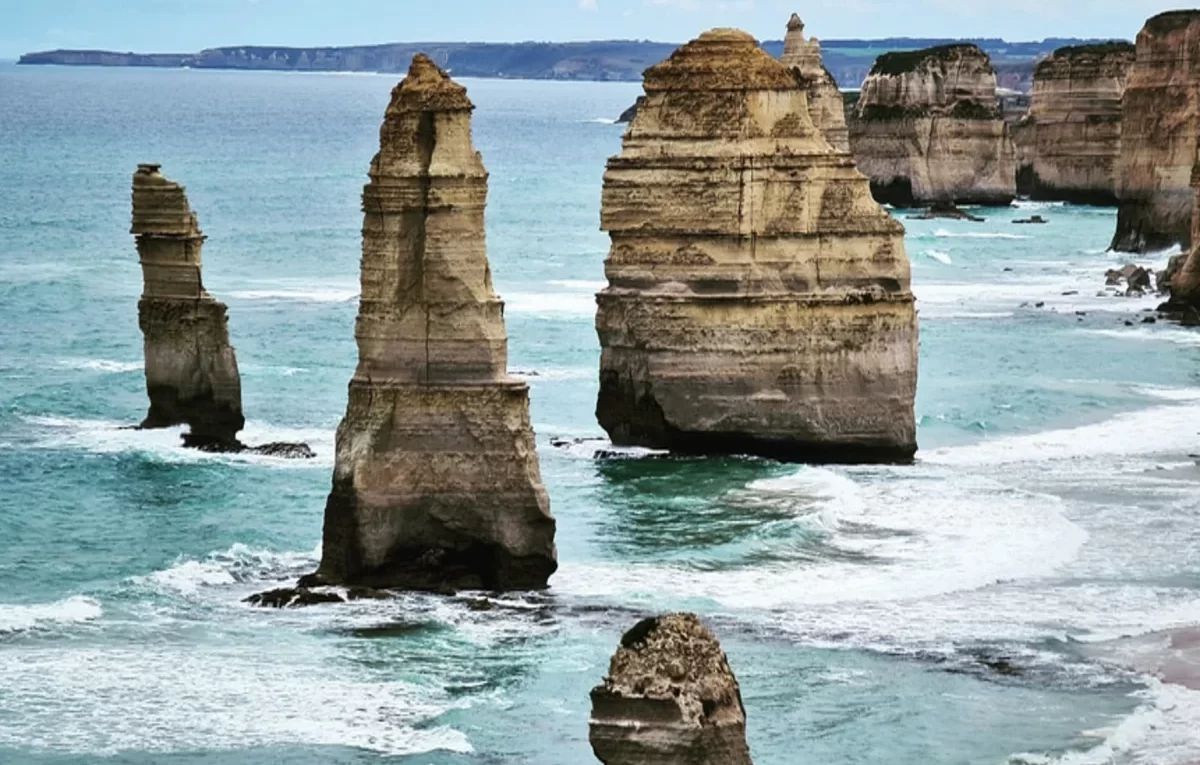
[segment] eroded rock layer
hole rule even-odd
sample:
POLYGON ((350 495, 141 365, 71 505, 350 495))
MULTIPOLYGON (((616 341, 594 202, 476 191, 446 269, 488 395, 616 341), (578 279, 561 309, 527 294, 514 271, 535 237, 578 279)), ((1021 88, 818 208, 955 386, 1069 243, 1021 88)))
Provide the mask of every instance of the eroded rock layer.
POLYGON ((811 120, 835 149, 845 152, 850 152, 849 136, 845 113, 844 98, 833 76, 823 65, 819 39, 815 38, 806 40, 804 34, 804 22, 794 13, 788 23, 781 62, 795 73, 807 93, 811 120))
POLYGON ((753 38, 738 30, 715 30, 686 45, 645 74, 646 99, 624 137, 623 152, 609 161, 604 180, 601 219, 612 240, 606 267, 608 287, 598 295, 597 327, 602 349, 598 420, 616 444, 657 447, 690 453, 752 453, 786 460, 838 462, 909 460, 915 450, 916 323, 902 226, 872 201, 867 182, 848 155, 832 149, 811 122, 806 94, 786 67, 759 49, 753 38))
POLYGON ((1012 139, 996 101, 996 74, 987 55, 975 45, 955 44, 909 52, 889 53, 879 57, 864 82, 851 125, 851 145, 860 170, 870 178, 872 192, 878 201, 904 207, 929 205, 937 203, 1009 205, 1015 195, 1015 157, 1012 139))
POLYGON ((1034 199, 1113 206, 1116 202, 1116 167, 1121 144, 1122 99, 1128 73, 1134 61, 1134 47, 1126 42, 1061 48, 1036 67, 1030 110, 1021 127, 1026 145, 1018 169, 1024 191, 1034 199))
POLYGON ((745 738, 746 720, 738 683, 716 638, 691 614, 675 614, 643 620, 623 636, 603 683, 593 689, 589 739, 596 757, 606 765, 750 765, 751 761, 745 738))
POLYGON ((1199 153, 1189 180, 1193 189, 1193 209, 1191 235, 1192 246, 1190 252, 1186 256, 1175 256, 1171 260, 1166 277, 1171 298, 1163 308, 1170 312, 1185 314, 1190 324, 1200 319, 1200 155, 1199 153))
POLYGON ((132 178, 132 232, 135 236, 144 279, 143 293, 139 302, 139 323, 144 339, 145 370, 150 406, 142 428, 163 428, 186 424, 190 431, 184 438, 189 445, 215 449, 238 448, 237 435, 244 425, 239 374, 234 350, 230 343, 225 305, 212 297, 203 287, 201 275, 201 251, 205 239, 192 212, 183 187, 163 177, 157 164, 141 164, 132 178))
POLYGON ((322 562, 316 576, 306 578, 305 585, 347 584, 416 589, 469 588, 520 589, 544 587, 555 568, 554 523, 542 481, 529 417, 527 385, 507 376, 503 305, 493 289, 483 232, 488 175, 471 141, 471 104, 465 91, 423 55, 417 55, 406 78, 394 89, 381 131, 381 144, 363 194, 362 294, 356 330, 360 361, 349 387, 348 409, 338 429, 333 489, 326 505, 322 562))
POLYGON ((1200 11, 1173 11, 1150 18, 1137 36, 1135 62, 1130 71, 1123 102, 1121 151, 1117 167, 1119 209, 1117 227, 1111 248, 1126 252, 1148 252, 1180 244, 1186 248, 1190 242, 1193 195, 1189 181, 1197 147, 1198 88, 1200 84, 1200 11))

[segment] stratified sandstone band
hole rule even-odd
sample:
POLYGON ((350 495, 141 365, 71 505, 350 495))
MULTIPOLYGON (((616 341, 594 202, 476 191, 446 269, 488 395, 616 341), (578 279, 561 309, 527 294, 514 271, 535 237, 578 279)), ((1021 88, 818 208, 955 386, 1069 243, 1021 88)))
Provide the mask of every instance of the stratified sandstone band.
POLYGON ((790 70, 761 50, 751 36, 736 30, 714 30, 687 44, 645 74, 646 99, 626 133, 621 155, 610 159, 604 179, 601 219, 612 240, 606 267, 608 287, 598 295, 597 327, 602 349, 598 419, 616 444, 657 447, 690 453, 750 453, 788 460, 827 462, 905 461, 916 449, 913 406, 917 371, 917 327, 902 227, 875 203, 851 156, 832 149, 810 120, 808 98, 790 70))
POLYGON ((1134 63, 1134 46, 1121 42, 1107 44, 1064 47, 1039 63, 1035 71, 1030 110, 1017 129, 1019 162, 1018 171, 1018 190, 1034 199, 1109 206, 1116 205, 1116 165, 1120 154, 1122 126, 1122 101, 1129 71, 1134 63))
POLYGON ((145 373, 150 406, 142 428, 160 428, 189 425, 185 440, 189 445, 215 449, 238 448, 237 435, 244 425, 239 374, 234 350, 230 343, 225 305, 215 299, 203 288, 201 252, 205 239, 192 212, 183 187, 163 177, 157 164, 140 164, 132 179, 132 233, 135 237, 145 283, 139 305, 139 324, 144 336, 145 373))
POLYGON ((393 91, 363 199, 362 295, 356 330, 360 361, 349 387, 349 406, 338 431, 333 488, 326 506, 322 565, 304 584, 347 584, 416 589, 466 588, 519 589, 544 587, 555 568, 554 523, 542 482, 529 415, 527 385, 507 376, 503 304, 493 290, 483 233, 488 174, 471 142, 471 104, 465 91, 424 55, 417 55, 406 78, 393 91))
POLYGON ((624 635, 602 684, 593 689, 589 739, 595 755, 604 765, 752 765, 746 741, 746 719, 739 686, 718 641, 693 614, 673 614, 644 620, 624 635))
POLYGON ((1173 11, 1150 18, 1137 36, 1135 61, 1129 75, 1123 101, 1121 150, 1117 168, 1119 209, 1117 227, 1111 246, 1116 251, 1141 252, 1160 250, 1179 244, 1186 248, 1190 245, 1193 196, 1190 179, 1197 148, 1197 120, 1200 110, 1200 11, 1173 11))
POLYGON ((860 170, 870 178, 872 192, 878 201, 902 207, 953 204, 1009 205, 1015 197, 1015 155, 1012 140, 997 103, 996 74, 987 55, 975 45, 956 44, 880 56, 864 82, 850 131, 851 145, 860 170))

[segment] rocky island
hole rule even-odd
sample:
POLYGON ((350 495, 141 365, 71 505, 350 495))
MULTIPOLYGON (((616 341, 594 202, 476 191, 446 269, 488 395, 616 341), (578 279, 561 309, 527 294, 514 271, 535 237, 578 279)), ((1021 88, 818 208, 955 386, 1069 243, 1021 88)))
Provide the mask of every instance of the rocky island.
POLYGON ((797 14, 793 14, 788 22, 781 62, 792 70, 807 93, 810 117, 813 123, 824 135, 831 146, 842 152, 850 152, 849 136, 845 114, 844 99, 833 76, 823 65, 820 43, 817 38, 806 39, 804 35, 805 25, 797 14))
POLYGON ((624 136, 622 153, 609 161, 604 178, 601 223, 612 239, 605 270, 609 285, 598 296, 597 328, 602 350, 597 418, 615 444, 656 447, 684 453, 753 454, 794 461, 839 462, 907 461, 916 450, 913 406, 917 371, 917 328, 902 226, 876 204, 852 157, 831 147, 811 121, 807 93, 789 69, 760 49, 752 37, 735 29, 706 32, 645 73, 645 101, 624 136))
POLYGON ((673 614, 642 620, 625 634, 610 664, 608 675, 591 693, 592 705, 589 739, 595 755, 604 765, 752 765, 746 739, 746 718, 738 683, 716 638, 691 614, 673 614))
POLYGON ((1030 111, 1018 127, 1018 191, 1038 200, 1109 206, 1116 204, 1116 165, 1120 153, 1122 125, 1122 102, 1128 74, 1134 62, 1135 46, 1122 41, 1109 44, 1063 47, 1036 66, 1030 111))
POLYGON ((880 55, 863 84, 850 131, 851 143, 858 166, 870 179, 872 193, 878 201, 900 207, 929 206, 937 203, 1009 205, 1015 196, 1015 155, 1012 140, 997 103, 996 74, 987 55, 975 45, 959 45, 880 55))
POLYGON ((1121 150, 1116 169, 1119 206, 1117 226, 1111 248, 1123 252, 1144 252, 1160 250, 1176 245, 1190 246, 1193 197, 1190 181, 1197 145, 1198 86, 1200 82, 1200 11, 1173 11, 1150 18, 1137 36, 1135 65, 1131 68, 1123 101, 1121 150))
POLYGON ((143 334, 146 383, 151 406, 140 427, 149 429, 188 425, 189 431, 184 437, 186 445, 215 450, 241 450, 237 435, 244 426, 238 365, 229 337, 226 305, 213 298, 203 287, 201 254, 205 238, 188 203, 185 188, 163 177, 157 164, 139 164, 132 181, 132 227, 143 275, 143 292, 138 305, 140 327, 143 334))
POLYGON ((362 199, 364 215, 360 306, 355 332, 359 355, 345 416, 338 428, 333 486, 325 510, 322 559, 317 573, 304 578, 300 586, 341 585, 428 590, 543 588, 556 567, 555 524, 543 484, 529 414, 527 385, 506 374, 507 343, 502 304, 493 289, 483 232, 488 175, 470 137, 472 104, 464 89, 424 55, 416 55, 404 80, 393 90, 362 199))

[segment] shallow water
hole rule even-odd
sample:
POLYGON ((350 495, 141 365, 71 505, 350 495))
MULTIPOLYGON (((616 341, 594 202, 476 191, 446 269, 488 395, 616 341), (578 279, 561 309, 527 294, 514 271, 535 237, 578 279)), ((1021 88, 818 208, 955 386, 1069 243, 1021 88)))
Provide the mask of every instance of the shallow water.
POLYGON ((631 84, 471 81, 476 142, 490 171, 489 252, 498 290, 506 300, 511 367, 529 379, 545 479, 559 523, 560 568, 548 593, 509 598, 494 612, 469 612, 464 600, 425 596, 283 613, 250 610, 239 599, 315 566, 333 439, 353 365, 361 188, 394 77, 220 72, 0 68, 0 478, 0 761, 31 763, 588 763, 588 698, 623 630, 647 612, 680 607, 700 611, 719 634, 742 684, 756 763, 1187 763, 1200 754, 1198 696, 1119 667, 1086 647, 1116 638, 1200 623, 1200 477, 1189 454, 1200 449, 1200 333, 1140 320, 1156 300, 1101 297, 1104 270, 1123 261, 1103 252, 1115 221, 1113 211, 1033 205, 1049 225, 1012 226, 1027 210, 982 210, 988 222, 905 221, 921 315, 920 458, 914 467, 821 469, 747 460, 594 460, 589 445, 556 450, 549 439, 603 437, 593 418, 598 351, 592 321, 607 240, 597 227, 602 163, 619 148, 621 127, 605 123, 637 95, 631 84), (129 179, 138 161, 157 161, 186 188, 206 234, 205 283, 228 307, 243 374, 248 441, 306 439, 319 453, 312 463, 196 454, 178 449, 178 432, 127 432, 146 407, 136 310, 141 278, 129 230, 129 179))

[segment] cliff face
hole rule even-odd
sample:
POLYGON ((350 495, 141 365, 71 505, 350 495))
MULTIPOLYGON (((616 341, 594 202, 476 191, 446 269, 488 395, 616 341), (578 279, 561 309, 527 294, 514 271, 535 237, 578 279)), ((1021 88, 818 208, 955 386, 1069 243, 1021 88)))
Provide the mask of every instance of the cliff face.
POLYGON ((1012 140, 996 101, 996 76, 988 57, 975 45, 954 45, 880 56, 864 83, 851 127, 851 143, 858 166, 870 179, 872 192, 878 201, 904 207, 940 203, 1010 204, 1015 195, 1015 156, 1012 140))
POLYGON ((1119 251, 1142 252, 1163 249, 1176 244, 1190 245, 1192 191, 1189 182, 1197 145, 1197 89, 1200 84, 1200 11, 1173 11, 1150 18, 1137 37, 1135 62, 1130 72, 1123 102, 1121 153, 1117 166, 1119 213, 1112 248, 1119 251))
POLYGON ((604 682, 592 691, 592 713, 589 739, 596 757, 606 765, 751 765, 751 759, 745 739, 745 713, 737 681, 716 638, 692 614, 674 614, 642 621, 623 636, 604 682))
POLYGON ((1018 173, 1023 182, 1021 190, 1035 199, 1112 206, 1116 201, 1116 166, 1121 144, 1122 101, 1128 73, 1134 62, 1134 46, 1125 42, 1103 45, 1061 48, 1037 66, 1030 109, 1020 128, 1018 173))
POLYGON ((781 62, 794 71, 808 98, 810 119, 837 151, 850 152, 849 136, 845 114, 844 99, 832 75, 823 65, 819 40, 815 38, 807 41, 804 36, 804 24, 797 14, 793 14, 788 23, 781 62))
POLYGON ((850 156, 833 150, 811 123, 806 95, 788 69, 759 49, 751 36, 736 30, 715 30, 680 48, 669 60, 646 71, 646 100, 625 135, 622 153, 609 161, 604 180, 601 221, 612 242, 605 268, 609 286, 598 295, 597 327, 602 349, 598 419, 615 443, 662 447, 690 453, 752 453, 788 460, 835 462, 908 460, 915 451, 916 324, 902 226, 879 208, 850 156))
POLYGON ((471 105, 465 91, 423 55, 417 55, 406 78, 394 89, 381 131, 381 144, 363 194, 362 293, 356 331, 360 362, 349 387, 348 410, 338 430, 334 481, 325 514, 323 558, 313 584, 352 584, 419 589, 461 588, 520 589, 544 587, 555 568, 554 524, 543 485, 529 417, 527 385, 507 376, 503 305, 493 290, 484 237, 487 173, 471 142, 471 105))
POLYGON ((189 445, 216 448, 238 448, 236 435, 243 427, 240 380, 235 354, 228 336, 226 308, 204 289, 201 277, 201 251, 205 239, 189 206, 184 188, 160 175, 158 164, 141 164, 133 177, 132 227, 144 277, 144 288, 139 304, 139 322, 144 338, 145 370, 150 407, 142 428, 162 428, 185 424, 191 429, 184 439, 189 445))
POLYGON ((1200 313, 1200 154, 1198 154, 1190 179, 1193 192, 1193 210, 1191 228, 1191 249, 1179 269, 1172 277, 1169 284, 1170 299, 1164 307, 1169 311, 1188 314, 1189 320, 1194 321, 1200 313))

